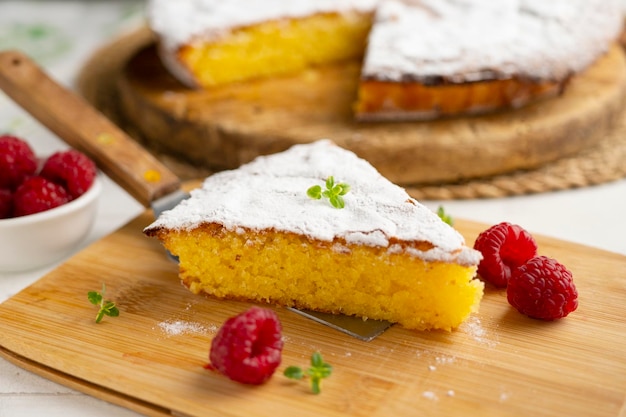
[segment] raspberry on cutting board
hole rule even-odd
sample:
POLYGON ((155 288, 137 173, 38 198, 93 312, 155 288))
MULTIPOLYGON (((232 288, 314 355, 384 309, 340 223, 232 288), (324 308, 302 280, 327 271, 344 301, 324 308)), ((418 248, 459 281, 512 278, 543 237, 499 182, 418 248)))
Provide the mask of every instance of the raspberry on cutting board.
POLYGON ((530 317, 545 320, 553 320, 563 318, 578 308, 578 294, 570 271, 564 266, 555 260, 544 256, 536 256, 515 270, 509 280, 507 288, 507 301, 520 312, 530 317))
POLYGON ((273 310, 253 306, 246 311, 228 319, 222 326, 212 341, 209 358, 211 367, 235 381, 247 384, 261 384, 268 380, 280 364, 283 344, 281 323, 273 310))
POLYGON ((27 142, 17 137, 10 135, 0 135, 0 188, 14 190, 28 177, 35 174, 38 167, 36 156, 27 142))
POLYGON ((62 205, 69 201, 70 197, 64 187, 40 176, 32 176, 23 181, 14 193, 13 200, 14 205, 13 210, 13 216, 16 217, 42 212, 62 205))
POLYGON ((87 191, 93 183, 97 173, 96 165, 92 160, 82 153, 74 149, 54 153, 45 161, 40 174, 41 176, 64 186, 68 191, 71 199, 75 199, 87 191))
POLYGON ((478 267, 477 273, 484 280, 499 288, 503 288, 507 286, 508 281, 513 271, 537 254, 537 245, 532 235, 520 226, 506 222, 502 222, 491 227, 481 233, 477 238, 474 244, 474 248, 482 253, 483 257, 478 267))
POLYGON ((534 319, 553 320, 565 317, 578 307, 578 294, 570 271, 563 265, 551 258, 537 255, 537 245, 532 235, 519 226, 504 222, 495 225, 482 232, 475 241, 474 248, 484 254, 477 273, 485 280, 501 288, 506 287, 508 303, 522 313, 534 319))

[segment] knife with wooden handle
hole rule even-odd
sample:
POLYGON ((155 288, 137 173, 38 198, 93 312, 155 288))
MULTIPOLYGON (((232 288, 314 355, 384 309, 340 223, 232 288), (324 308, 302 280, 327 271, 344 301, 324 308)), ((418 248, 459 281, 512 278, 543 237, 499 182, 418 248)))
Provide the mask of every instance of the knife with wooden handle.
MULTIPOLYGON (((83 152, 95 161, 99 168, 143 205, 152 209, 157 218, 163 211, 171 209, 190 195, 181 188, 181 180, 152 155, 83 99, 54 81, 28 57, 19 51, 11 51, 0 52, 0 88, 18 104, 69 145, 83 152)), ((388 321, 366 320, 356 317, 298 310, 291 308, 291 310, 313 320, 362 340, 369 341, 392 325, 388 321)))

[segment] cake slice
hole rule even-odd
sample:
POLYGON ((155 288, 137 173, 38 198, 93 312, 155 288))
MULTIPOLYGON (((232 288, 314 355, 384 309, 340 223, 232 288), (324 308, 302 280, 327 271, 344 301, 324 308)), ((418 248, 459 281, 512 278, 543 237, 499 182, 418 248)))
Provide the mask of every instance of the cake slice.
POLYGON ((146 235, 158 238, 170 252, 179 257, 181 281, 195 294, 203 293, 220 298, 243 300, 392 321, 410 329, 454 329, 477 309, 483 293, 483 283, 474 277, 481 254, 466 246, 462 236, 430 210, 409 196, 404 190, 385 179, 365 160, 326 139, 309 144, 295 146, 282 153, 260 157, 240 168, 212 175, 184 201, 172 210, 165 212, 143 231, 146 235), (343 196, 344 208, 335 208, 325 197, 318 200, 309 197, 306 190, 318 184, 324 189, 326 180, 331 176, 339 183, 347 183, 351 190, 343 196))

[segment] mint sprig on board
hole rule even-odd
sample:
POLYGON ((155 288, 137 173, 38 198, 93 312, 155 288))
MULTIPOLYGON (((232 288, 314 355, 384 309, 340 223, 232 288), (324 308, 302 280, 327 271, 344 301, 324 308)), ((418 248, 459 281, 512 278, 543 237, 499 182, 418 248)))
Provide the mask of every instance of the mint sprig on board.
POLYGON ((334 176, 329 176, 326 180, 325 185, 326 189, 324 191, 320 185, 314 185, 307 190, 307 194, 310 198, 315 199, 328 198, 331 205, 336 208, 345 208, 345 202, 343 198, 350 190, 350 186, 346 183, 335 183, 334 176))
POLYGON ((291 379, 300 380, 308 377, 311 381, 311 387, 313 394, 319 394, 321 391, 321 380, 330 376, 332 372, 332 366, 324 361, 321 354, 318 352, 313 352, 311 359, 311 366, 305 370, 297 366, 290 366, 285 369, 284 374, 287 377, 291 379))
POLYGON ((99 310, 97 314, 95 319, 96 323, 100 323, 104 317, 104 316, 115 317, 119 316, 119 310, 113 301, 104 299, 106 290, 105 285, 103 282, 101 292, 93 291, 88 291, 87 297, 91 304, 93 304, 99 307, 99 310))

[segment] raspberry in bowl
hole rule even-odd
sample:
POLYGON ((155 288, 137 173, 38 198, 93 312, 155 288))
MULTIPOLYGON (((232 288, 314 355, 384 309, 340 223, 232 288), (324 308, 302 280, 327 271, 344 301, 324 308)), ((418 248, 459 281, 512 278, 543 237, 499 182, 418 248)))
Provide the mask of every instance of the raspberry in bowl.
POLYGON ((13 272, 31 270, 51 264, 70 254, 83 241, 90 231, 96 216, 98 197, 101 191, 102 186, 94 163, 82 154, 74 150, 60 151, 46 158, 37 160, 27 142, 17 137, 9 135, 0 135, 0 209, 0 272, 13 272), (44 170, 49 165, 53 166, 44 170))

